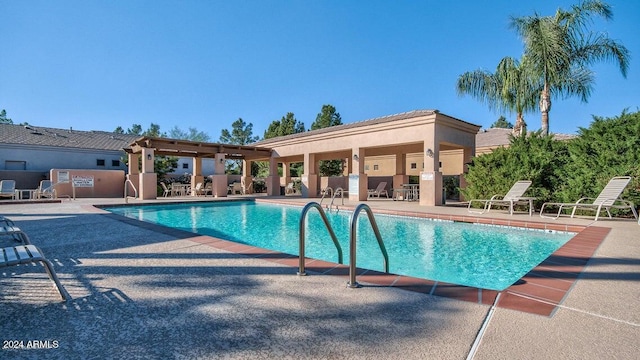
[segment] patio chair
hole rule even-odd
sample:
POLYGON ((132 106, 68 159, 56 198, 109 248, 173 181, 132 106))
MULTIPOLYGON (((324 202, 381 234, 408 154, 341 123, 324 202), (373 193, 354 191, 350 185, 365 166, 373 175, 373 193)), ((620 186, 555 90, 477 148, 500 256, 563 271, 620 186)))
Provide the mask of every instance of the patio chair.
POLYGON ((294 184, 295 183, 292 182, 288 183, 285 189, 285 195, 293 195, 297 193, 296 188, 295 190, 294 184))
POLYGON ((213 186, 211 182, 208 183, 207 182, 202 190, 202 192, 205 197, 209 194, 213 195, 213 186))
POLYGON ((193 194, 196 196, 199 196, 204 195, 204 186, 202 182, 198 182, 194 188, 193 190, 193 194))
POLYGON ((42 180, 39 186, 34 193, 34 198, 36 199, 47 198, 54 199, 57 197, 54 185, 51 180, 42 180))
POLYGON ((594 221, 598 220, 601 211, 605 210, 610 219, 612 217, 609 209, 631 209, 635 219, 638 219, 638 215, 632 202, 620 199, 620 196, 632 178, 628 176, 621 176, 612 178, 595 199, 586 197, 581 198, 574 203, 557 203, 549 202, 542 205, 540 212, 541 217, 556 219, 559 217, 564 209, 573 208, 571 214, 571 218, 573 218, 577 210, 588 210, 596 212, 594 221), (558 207, 558 211, 553 217, 543 213, 544 209, 549 207, 558 207), (593 201, 590 203, 585 201, 593 201))
POLYGON ((170 195, 171 193, 171 188, 170 190, 164 182, 162 182, 160 183, 163 190, 163 197, 166 197, 170 195))
POLYGON ((231 184, 230 184, 228 188, 229 188, 229 193, 233 195, 236 194, 244 194, 243 188, 241 183, 239 182, 235 182, 231 184))
POLYGON ((386 191, 387 182, 380 182, 377 187, 376 189, 368 189, 368 198, 374 196, 379 198, 383 193, 389 199, 389 195, 387 189, 386 191))
POLYGON ((489 199, 473 199, 468 202, 468 212, 482 214, 490 211, 491 207, 495 205, 504 206, 509 206, 509 215, 513 215, 514 207, 516 205, 528 205, 529 209, 529 214, 531 217, 533 210, 533 202, 534 198, 528 197, 523 197, 523 195, 528 189, 533 182, 526 180, 517 181, 505 195, 496 194, 489 199), (473 202, 484 202, 483 210, 473 210, 473 202))
POLYGON ((15 182, 15 180, 1 180, 0 183, 0 198, 5 198, 16 199, 15 182))
POLYGON ((0 248, 0 268, 23 264, 40 263, 44 266, 49 277, 54 283, 63 300, 70 299, 69 295, 60 282, 50 261, 46 259, 41 250, 35 246, 30 244, 26 245, 21 245, 17 246, 0 248))

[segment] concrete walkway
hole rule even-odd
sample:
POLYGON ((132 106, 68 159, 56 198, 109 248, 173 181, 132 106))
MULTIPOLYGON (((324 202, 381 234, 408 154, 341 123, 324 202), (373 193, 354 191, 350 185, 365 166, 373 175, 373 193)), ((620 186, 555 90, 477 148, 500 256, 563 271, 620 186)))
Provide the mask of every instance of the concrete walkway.
MULTIPOLYGON (((499 308, 492 312, 488 306, 379 286, 348 290, 342 277, 313 274, 298 278, 295 268, 210 247, 199 235, 125 222, 92 206, 96 204, 124 204, 124 199, 83 199, 41 204, 2 202, 0 214, 13 219, 53 263, 61 280, 73 299, 64 304, 41 266, 21 266, 0 269, 0 333, 3 343, 0 358, 65 359, 112 358, 237 359, 465 359, 471 354, 476 359, 637 359, 640 349, 640 225, 628 219, 600 220, 596 225, 612 229, 557 312, 548 317, 499 308), (488 314, 492 314, 477 348, 471 349, 488 314), (6 349, 20 343, 36 349, 6 349)), ((410 203, 384 200, 368 201, 373 209, 379 208, 466 215, 466 207, 423 207, 410 203)), ((498 211, 480 216, 508 219, 530 217, 498 211)), ((554 222, 582 225, 594 223, 585 219, 561 219, 554 222)), ((285 199, 306 204, 308 199, 285 199)), ((3 238, 0 243, 9 246, 12 240, 3 238)), ((532 221, 552 221, 533 216, 532 221)))

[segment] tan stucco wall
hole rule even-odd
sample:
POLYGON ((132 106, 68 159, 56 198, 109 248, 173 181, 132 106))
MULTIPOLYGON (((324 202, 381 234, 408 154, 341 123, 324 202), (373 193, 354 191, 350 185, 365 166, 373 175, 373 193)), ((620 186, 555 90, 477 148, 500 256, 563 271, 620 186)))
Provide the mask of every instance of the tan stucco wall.
POLYGON ((90 170, 68 169, 50 169, 50 178, 55 185, 56 193, 58 197, 73 197, 73 188, 71 182, 74 176, 93 177, 93 187, 75 187, 75 194, 76 198, 120 198, 124 196, 124 192, 125 172, 121 170, 90 170), (69 172, 69 182, 59 183, 59 172, 69 172))

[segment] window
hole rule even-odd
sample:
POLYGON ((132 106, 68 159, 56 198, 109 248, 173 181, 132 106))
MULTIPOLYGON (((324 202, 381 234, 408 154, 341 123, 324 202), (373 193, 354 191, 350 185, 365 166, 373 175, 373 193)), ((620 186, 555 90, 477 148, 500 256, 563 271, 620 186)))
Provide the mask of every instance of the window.
POLYGON ((118 160, 112 160, 112 167, 120 167, 120 161, 118 160))
POLYGON ((187 169, 189 168, 189 164, 187 163, 183 163, 182 166, 183 169, 187 169))
POLYGON ((365 165, 365 169, 363 170, 368 171, 369 169, 369 165, 365 165))
POLYGON ((97 164, 95 165, 99 166, 103 166, 104 168, 105 164, 105 160, 103 159, 97 159, 97 164))
POLYGON ((377 171, 379 168, 380 167, 376 164, 374 164, 374 171, 377 171))
POLYGON ((410 165, 411 169, 416 169, 417 167, 417 163, 411 163, 410 165))

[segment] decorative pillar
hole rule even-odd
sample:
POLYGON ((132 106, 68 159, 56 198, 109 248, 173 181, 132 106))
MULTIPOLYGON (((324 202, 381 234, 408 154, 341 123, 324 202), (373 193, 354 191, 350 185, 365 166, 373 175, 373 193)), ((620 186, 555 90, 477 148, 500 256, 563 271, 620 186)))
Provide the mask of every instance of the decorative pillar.
POLYGON ((128 153, 128 170, 127 179, 136 187, 136 191, 138 191, 140 179, 140 166, 139 162, 140 160, 140 154, 128 153))
POLYGON ((349 175, 349 185, 348 192, 350 201, 363 201, 367 200, 368 194, 368 176, 364 173, 365 163, 365 150, 360 148, 354 148, 352 151, 352 156, 353 162, 352 171, 349 175))
POLYGON ((439 170, 439 144, 436 140, 435 126, 431 125, 433 130, 427 133, 432 136, 424 142, 424 149, 423 153, 424 169, 420 173, 420 177, 419 181, 420 187, 420 205, 433 206, 442 206, 442 174, 439 170))
MULTIPOLYGON (((463 148, 463 152, 462 163, 463 161, 462 172, 460 176, 459 188, 466 188, 467 184, 466 179, 466 175, 468 172, 468 164, 471 163, 472 159, 475 155, 475 149, 468 147, 463 148)), ((461 192, 459 195, 459 201, 465 201, 464 197, 461 192)))
MULTIPOLYGON (((393 190, 402 189, 402 185, 409 183, 409 177, 406 173, 406 153, 395 153, 395 170, 393 178, 393 190)), ((397 194, 392 194, 395 199, 397 194)))
MULTIPOLYGON (((204 187, 204 178, 202 174, 202 158, 200 157, 195 157, 192 159, 193 167, 193 173, 191 177, 191 189, 195 189, 195 188, 198 183, 202 183, 203 189, 204 187)), ((195 192, 193 190, 191 194, 191 195, 196 196, 195 192)))
POLYGON ((243 175, 241 178, 241 185, 243 189, 243 194, 248 194, 253 193, 253 178, 251 175, 251 170, 253 162, 254 161, 247 160, 243 160, 243 175))
POLYGON ((317 163, 315 158, 315 154, 305 153, 304 156, 303 174, 301 178, 302 186, 302 197, 308 198, 311 197, 318 197, 318 186, 317 163))
POLYGON ((269 159, 269 175, 266 179, 267 195, 270 196, 280 196, 280 178, 278 174, 278 164, 277 160, 273 154, 269 159))
POLYGON ((214 172, 211 177, 212 181, 212 193, 213 197, 226 197, 228 189, 227 174, 226 176, 225 171, 226 155, 223 153, 216 153, 214 163, 214 172))
POLYGON ((139 195, 140 199, 144 200, 149 199, 157 199, 157 175, 154 171, 154 148, 142 148, 142 172, 140 175, 138 185, 139 183, 139 195))

